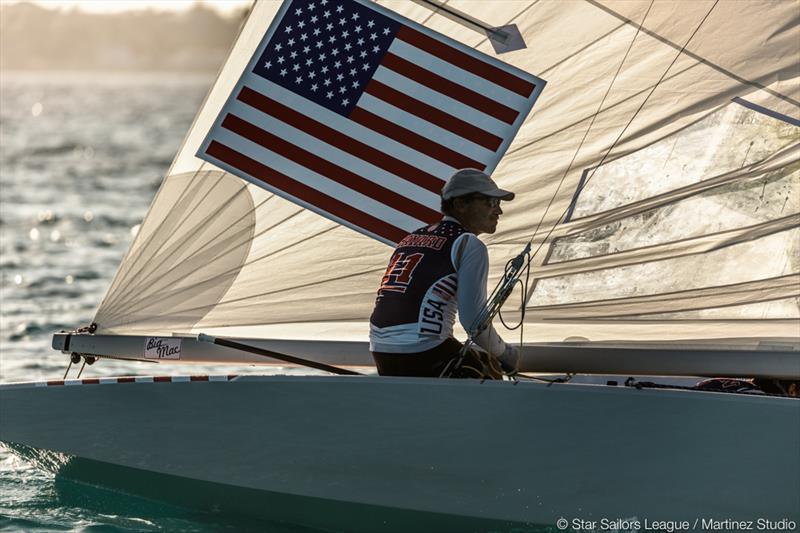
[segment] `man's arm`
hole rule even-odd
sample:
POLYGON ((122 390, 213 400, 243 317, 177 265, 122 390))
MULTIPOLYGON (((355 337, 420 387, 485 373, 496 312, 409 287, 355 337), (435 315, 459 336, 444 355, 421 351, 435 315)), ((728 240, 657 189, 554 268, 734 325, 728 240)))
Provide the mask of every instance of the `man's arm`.
MULTIPOLYGON (((474 235, 469 232, 459 237, 454 244, 451 258, 458 273, 458 280, 457 295, 459 320, 463 328, 468 331, 486 302, 487 294, 486 288, 488 276, 488 254, 485 244, 474 235), (459 249, 461 250, 459 262, 459 249)), ((475 339, 476 344, 494 356, 501 356, 506 350, 506 344, 491 324, 475 339)))

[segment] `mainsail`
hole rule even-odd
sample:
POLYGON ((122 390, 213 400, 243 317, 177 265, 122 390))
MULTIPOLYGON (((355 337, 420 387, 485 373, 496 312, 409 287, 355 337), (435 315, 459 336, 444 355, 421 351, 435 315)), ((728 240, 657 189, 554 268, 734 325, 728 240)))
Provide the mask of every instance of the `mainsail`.
MULTIPOLYGON (((492 175, 500 186, 518 193, 506 209, 496 234, 487 237, 494 283, 508 260, 533 238, 532 284, 525 298, 524 342, 576 340, 735 344, 800 343, 800 69, 798 65, 798 12, 796 2, 699 0, 695 2, 638 0, 450 2, 445 5, 423 1, 379 1, 378 5, 485 54, 496 56, 492 29, 516 26, 526 47, 499 55, 503 62, 549 82, 492 175)), ((279 9, 275 2, 257 2, 216 82, 201 109, 95 317, 98 333, 136 335, 209 332, 303 339, 366 339, 375 291, 390 251, 389 247, 230 174, 195 156, 279 9)), ((513 320, 521 314, 509 303, 504 312, 513 320)))

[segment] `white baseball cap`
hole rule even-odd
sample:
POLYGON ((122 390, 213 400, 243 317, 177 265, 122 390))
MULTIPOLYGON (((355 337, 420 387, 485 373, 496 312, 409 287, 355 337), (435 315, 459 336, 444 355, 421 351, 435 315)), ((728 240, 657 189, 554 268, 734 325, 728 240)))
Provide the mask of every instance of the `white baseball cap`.
POLYGON ((509 201, 514 199, 515 193, 498 188, 495 182, 486 174, 480 170, 469 168, 459 170, 453 174, 443 187, 441 193, 442 199, 446 200, 474 193, 479 193, 486 196, 499 198, 502 200, 509 201))

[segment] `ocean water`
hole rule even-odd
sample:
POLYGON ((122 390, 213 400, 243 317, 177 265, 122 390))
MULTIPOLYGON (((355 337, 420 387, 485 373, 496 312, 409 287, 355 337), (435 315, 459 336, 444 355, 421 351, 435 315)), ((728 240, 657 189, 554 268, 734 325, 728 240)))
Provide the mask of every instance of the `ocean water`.
MULTIPOLYGON (((78 73, 0 73, 0 359, 0 382, 62 379, 67 368, 67 356, 50 348, 52 332, 89 324, 136 230, 213 79, 213 75, 193 75, 78 73)), ((111 531, 116 532, 183 531, 265 531, 271 533, 299 533, 308 530, 275 524, 253 523, 239 517, 202 515, 160 504, 66 481, 36 468, 0 447, 0 531, 111 531)), ((82 377, 117 375, 153 375, 151 365, 104 360, 84 369, 82 377)), ((155 374, 211 374, 265 372, 255 368, 174 368, 159 366, 155 374)), ((78 367, 72 367, 69 377, 76 378, 78 367)), ((292 373, 278 367, 270 372, 292 373)))

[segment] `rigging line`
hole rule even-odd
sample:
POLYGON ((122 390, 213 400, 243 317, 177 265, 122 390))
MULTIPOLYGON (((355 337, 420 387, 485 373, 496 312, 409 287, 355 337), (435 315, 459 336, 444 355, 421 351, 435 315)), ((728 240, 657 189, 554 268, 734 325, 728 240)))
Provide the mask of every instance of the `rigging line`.
MULTIPOLYGON (((593 214, 571 219, 567 228, 565 223, 559 226, 562 230, 557 234, 557 238, 576 236, 621 220, 666 206, 696 196, 700 196, 720 188, 730 186, 734 184, 769 179, 764 177, 778 170, 787 169, 787 175, 800 168, 800 159, 796 158, 792 160, 781 162, 779 167, 772 166, 772 161, 775 156, 781 157, 787 152, 782 151, 755 162, 742 169, 734 169, 701 181, 644 199, 593 214), (756 172, 760 173, 756 176, 752 176, 756 172)), ((791 146, 792 151, 800 145, 791 146)))
MULTIPOLYGON (((106 293, 100 303, 97 310, 103 309, 107 305, 114 301, 113 296, 118 286, 123 280, 125 276, 131 269, 133 265, 129 263, 138 261, 144 249, 155 236, 156 232, 152 232, 144 241, 138 249, 136 257, 132 259, 134 247, 138 238, 134 239, 124 256, 106 293)), ((167 179, 171 176, 168 171, 151 203, 145 216, 140 224, 140 231, 137 235, 141 234, 141 228, 145 228, 153 215, 153 209, 164 190, 164 186, 167 179)), ((202 172, 206 164, 204 161, 197 170, 194 171, 189 179, 190 184, 194 181, 199 173, 202 172)), ((179 202, 187 192, 188 188, 183 191, 178 199, 179 202)))
MULTIPOLYGON (((212 193, 223 181, 227 173, 223 173, 208 190, 207 189, 198 200, 197 195, 192 194, 187 201, 188 205, 176 204, 176 214, 180 214, 180 218, 175 225, 170 224, 170 235, 162 236, 163 240, 155 251, 147 250, 151 260, 157 257, 176 233, 182 228, 195 211, 212 193)), ((126 284, 110 303, 111 305, 124 298, 149 279, 146 268, 137 269, 132 277, 128 280, 126 284)), ((231 195, 213 211, 207 215, 190 230, 202 228, 207 222, 214 219, 219 212, 226 208, 226 204, 243 193, 249 194, 243 181, 241 187, 231 195)), ((191 244, 190 240, 184 239, 177 246, 177 251, 191 244)), ((144 257, 144 249, 142 249, 137 260, 144 257)), ((162 258, 162 262, 170 257, 169 253, 162 258)), ((153 237, 148 244, 156 242, 153 237)), ((163 228, 164 222, 158 227, 163 228)), ((132 271, 133 265, 127 271, 132 271)), ((157 234, 162 232, 154 232, 153 235, 157 234)))
MULTIPOLYGON (((247 242, 255 239, 258 235, 252 236, 241 242, 234 242, 240 234, 248 234, 253 229, 249 226, 231 235, 226 239, 230 244, 211 258, 203 262, 196 268, 185 273, 184 277, 188 277, 218 260, 222 255, 226 254, 247 242)), ((276 196, 272 194, 252 209, 247 211, 237 219, 222 229, 214 236, 203 240, 207 243, 214 242, 231 228, 243 220, 276 196)), ((143 299, 150 298, 149 294, 140 293, 139 298, 131 299, 125 302, 128 307, 118 307, 117 311, 129 311, 131 307, 143 299)), ((160 290, 158 282, 163 281, 177 268, 173 266, 157 281, 149 287, 149 292, 154 293, 160 290)), ((202 245, 196 249, 189 255, 181 260, 181 264, 198 257, 208 250, 202 245)), ((158 265, 150 268, 151 276, 178 250, 166 255, 158 265)), ((150 278, 146 277, 135 286, 128 286, 128 293, 141 287, 150 278)), ((165 298, 171 294, 161 294, 165 298)), ((235 268, 225 273, 232 272, 235 268)), ((210 280, 204 280, 199 284, 210 280)))
MULTIPOLYGON (((747 80, 693 52, 685 50, 686 44, 680 48, 680 53, 685 53, 686 55, 736 81, 744 85, 748 85, 764 91, 773 96, 797 107, 800 107, 800 103, 788 96, 771 89, 755 81, 747 80)), ((629 24, 630 20, 599 2, 595 0, 584 0, 614 17, 629 24)), ((654 31, 643 28, 643 32, 657 40, 675 49, 678 49, 678 45, 654 31)), ((714 3, 711 9, 715 7, 718 1, 714 3)))
POLYGON ((769 220, 753 225, 723 230, 708 234, 687 237, 674 241, 668 241, 591 256, 587 256, 549 263, 541 267, 538 273, 538 280, 597 271, 638 265, 655 261, 673 259, 711 252, 789 231, 800 226, 800 214, 794 214, 777 219, 769 220), (673 244, 690 244, 704 241, 712 237, 716 237, 715 241, 721 238, 723 242, 716 242, 700 245, 700 249, 674 249, 673 244))
MULTIPOLYGON (((170 298, 187 291, 195 289, 198 285, 211 282, 228 276, 246 267, 278 252, 274 251, 263 256, 246 262, 239 266, 234 267, 192 285, 177 289, 167 293, 161 294, 161 298, 170 298)), ((151 296, 147 295, 128 302, 128 307, 121 307, 110 317, 114 317, 142 309, 134 306, 151 296)), ((252 240, 259 238, 276 227, 297 216, 304 212, 303 208, 298 208, 298 211, 271 225, 252 237, 252 240)), ((195 269, 186 273, 184 277, 188 278, 211 262, 217 260, 223 252, 220 252, 207 263, 202 264, 195 269)), ((272 195, 261 204, 263 204, 276 196, 272 195)), ((239 242, 236 246, 227 248, 229 250, 243 244, 239 242)))
MULTIPOLYGON (((592 118, 592 116, 586 116, 554 131, 541 136, 506 152, 506 156, 515 154, 533 145, 569 130, 592 118)), ((653 87, 642 89, 610 105, 600 113, 604 113, 628 102, 645 93, 653 87)), ((697 68, 699 64, 695 63, 677 72, 666 79, 670 81, 693 69, 697 68)))
MULTIPOLYGON (((548 212, 559 192, 591 130, 596 119, 602 110, 604 104, 619 75, 624 64, 639 34, 642 27, 654 4, 654 0, 651 0, 647 10, 644 15, 638 29, 631 40, 626 51, 599 104, 597 110, 591 118, 590 122, 569 164, 565 170, 538 223, 533 233, 533 237, 538 233, 548 212)), ((544 243, 544 240, 531 255, 531 260, 535 257, 544 243)))
MULTIPOLYGON (((656 89, 663 81, 672 67, 677 61, 685 49, 703 25, 719 2, 719 0, 715 1, 689 37, 683 46, 678 52, 659 79, 631 117, 628 122, 608 149, 603 157, 580 187, 576 194, 580 193, 592 179, 596 172, 604 163, 606 159, 616 145, 623 136, 641 110, 642 110, 656 89)), ((547 234, 531 256, 535 257, 554 230, 567 214, 569 207, 566 208, 562 214, 554 223, 547 234)), ((526 296, 526 304, 530 299, 532 292, 526 296)), ((555 195, 551 199, 551 204, 555 197, 555 195)))

